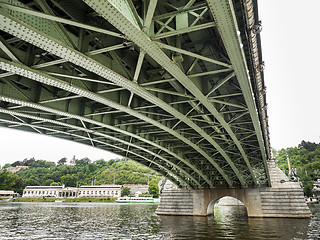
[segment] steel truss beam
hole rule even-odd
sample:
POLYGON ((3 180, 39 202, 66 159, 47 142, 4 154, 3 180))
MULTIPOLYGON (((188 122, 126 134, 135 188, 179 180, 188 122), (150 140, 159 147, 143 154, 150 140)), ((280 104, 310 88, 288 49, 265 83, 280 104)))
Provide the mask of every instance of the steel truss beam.
MULTIPOLYGON (((128 9, 122 9, 122 12, 119 8, 115 7, 113 1, 109 0, 103 0, 102 2, 98 2, 90 0, 83 0, 92 8, 124 34, 132 41, 151 57, 168 72, 174 77, 203 104, 222 125, 229 135, 233 140, 241 153, 245 162, 249 169, 253 180, 256 185, 258 184, 254 173, 248 158, 241 144, 228 124, 212 104, 197 87, 181 70, 176 64, 169 59, 156 43, 151 40, 144 32, 135 25, 130 22, 123 13, 129 11, 128 9)), ((246 184, 243 178, 228 155, 223 150, 212 138, 207 139, 221 154, 229 164, 237 176, 242 185, 245 186, 246 184)))
MULTIPOLYGON (((112 71, 103 65, 76 51, 62 44, 57 42, 52 38, 43 34, 38 31, 7 14, 1 12, 0 19, 0 28, 5 31, 43 49, 63 58, 73 63, 99 75, 104 78, 106 78, 120 86, 121 86, 135 93, 148 101, 157 105, 167 112, 178 118, 204 137, 216 148, 227 161, 233 169, 238 178, 243 186, 245 186, 243 179, 228 156, 223 150, 207 133, 185 116, 158 98, 148 92, 141 87, 112 71)), ((166 130, 197 150, 204 157, 213 164, 213 165, 225 179, 230 186, 233 186, 232 182, 222 169, 218 165, 215 160, 210 157, 207 153, 187 139, 183 137, 173 130, 161 125, 161 128, 165 128, 166 130)), ((146 120, 144 115, 135 113, 130 109, 130 115, 142 118, 146 120)), ((73 89, 75 94, 80 95, 86 90, 77 90, 73 89)), ((150 119, 152 124, 158 126, 158 122, 150 119)), ((124 107, 118 104, 117 108, 122 111, 124 107)), ((65 90, 69 91, 74 87, 68 86, 65 90)), ((98 98, 103 98, 99 96, 94 96, 98 98)), ((52 80, 48 82, 52 84, 52 80)), ((93 93, 89 93, 90 97, 93 93)), ((127 113, 129 109, 126 109, 127 113)))
MULTIPOLYGON (((35 128, 53 132, 56 134, 58 133, 64 136, 70 136, 86 140, 91 140, 100 144, 104 146, 107 146, 112 148, 116 148, 122 152, 125 152, 126 150, 113 144, 109 144, 105 142, 94 139, 93 140, 87 137, 82 136, 77 134, 68 133, 64 131, 61 131, 50 128, 39 126, 34 126, 30 124, 23 122, 17 122, 8 120, 0 119, 0 122, 4 122, 8 124, 16 124, 20 126, 27 126, 33 129, 35 128)), ((174 183, 180 186, 181 186, 181 183, 185 184, 191 188, 192 186, 184 179, 175 172, 172 172, 169 168, 164 165, 158 163, 145 157, 134 152, 130 151, 130 153, 138 157, 139 158, 143 159, 150 163, 152 163, 165 170, 164 172, 159 172, 160 174, 168 173, 172 176, 171 179, 174 183), (175 180, 175 178, 179 178, 179 181, 175 180)), ((13 115, 19 114, 10 110, 1 109, 0 107, 0 112, 3 113, 13 115)), ((31 118, 35 118, 34 116, 30 116, 28 115, 23 117, 31 118)), ((150 168, 153 170, 158 172, 157 170, 158 169, 150 168)), ((68 125, 68 127, 72 127, 70 128, 76 127, 74 126, 68 125)), ((139 161, 137 162, 139 162, 143 164, 143 162, 139 161)), ((79 129, 78 127, 75 128, 79 129)))
MULTIPOLYGON (((117 103, 111 101, 93 93, 75 86, 71 86, 67 83, 62 81, 46 75, 35 70, 29 68, 20 64, 15 64, 4 59, 0 59, 0 69, 6 70, 29 78, 39 82, 43 83, 63 89, 96 101, 104 104, 139 118, 156 126, 173 135, 202 153, 205 157, 207 154, 197 146, 189 140, 181 135, 174 131, 152 119, 147 118, 146 116, 139 113, 134 110, 127 108, 124 106, 117 103)), ((211 185, 212 183, 205 177, 204 179, 211 185)), ((182 161, 186 163, 186 160, 182 161)))
MULTIPOLYGON (((209 184, 210 180, 206 176, 187 160, 181 157, 177 154, 162 146, 154 142, 139 136, 139 134, 135 134, 115 127, 110 125, 77 115, 61 111, 33 103, 27 102, 21 100, 15 99, 5 96, 0 95, 0 100, 5 102, 17 104, 23 107, 28 107, 40 110, 42 114, 47 112, 56 115, 65 117, 56 119, 60 121, 67 119, 76 119, 82 122, 85 122, 99 126, 101 128, 106 128, 119 133, 126 136, 129 136, 138 140, 146 143, 169 154, 175 158, 189 167, 200 176, 209 184)), ((36 124, 42 123, 42 121, 37 122, 33 123, 36 124)), ((174 165, 177 169, 181 169, 179 167, 174 165)), ((37 111, 36 114, 40 114, 37 111)), ((196 180, 195 183, 199 183, 196 180)), ((91 128, 91 130, 93 129, 95 128, 91 128)))
MULTIPOLYGON (((40 121, 53 124, 54 125, 61 126, 76 130, 76 131, 80 131, 85 133, 89 135, 85 138, 92 142, 96 140, 89 136, 91 135, 96 135, 102 137, 103 137, 112 141, 118 142, 124 145, 126 145, 143 151, 151 155, 155 156, 155 157, 164 161, 168 164, 174 167, 182 173, 182 176, 189 178, 199 186, 200 186, 200 183, 184 170, 175 164, 159 155, 147 149, 141 147, 137 145, 131 143, 111 136, 98 132, 90 130, 85 127, 80 127, 54 120, 44 118, 30 115, 29 114, 21 113, 10 110, 8 110, 0 108, 0 112, 3 113, 15 116, 16 117, 22 122, 17 124, 23 124, 27 123, 19 118, 20 117, 40 121)), ((188 183, 186 181, 182 180, 183 178, 177 174, 175 175, 185 184, 191 188, 193 187, 188 183)), ((41 126, 34 125, 29 126, 34 129, 41 126)), ((139 157, 144 158, 142 155, 136 154, 139 157)), ((128 152, 129 150, 128 149, 124 152, 128 152)), ((153 161, 147 160, 154 163, 156 163, 153 161)), ((134 152, 129 151, 132 153, 134 152)))
MULTIPOLYGON (((53 135, 65 138, 69 134, 74 134, 73 140, 98 147, 103 145, 92 140, 106 141, 115 145, 114 152, 121 152, 124 156, 135 158, 148 165, 139 155, 165 165, 174 172, 176 168, 168 166, 159 156, 177 165, 194 179, 192 179, 177 169, 177 173, 192 187, 203 187, 205 183, 212 187, 223 178, 229 185, 258 185, 269 178, 266 168, 261 167, 267 162, 261 160, 261 148, 252 117, 252 113, 239 80, 239 68, 234 69, 234 62, 229 60, 230 50, 214 28, 191 32, 211 24, 221 29, 221 19, 209 22, 212 15, 212 8, 205 1, 187 0, 185 5, 177 1, 166 2, 162 0, 134 1, 120 1, 116 0, 84 1, 103 5, 102 10, 93 12, 79 0, 78 5, 72 4, 75 10, 70 10, 68 5, 52 0, 55 6, 51 9, 48 3, 36 0, 27 6, 15 0, 11 4, 0 2, 0 29, 5 32, 0 40, 0 68, 10 72, 0 73, 0 89, 10 97, 17 97, 32 102, 53 107, 66 113, 73 112, 75 117, 34 110, 12 102, 0 104, 7 109, 18 109, 18 113, 39 116, 72 125, 88 131, 73 129, 44 121, 37 121, 15 115, 2 115, 5 120, 9 119, 13 121, 9 126, 51 134, 47 131, 36 127, 52 128, 65 133, 50 131, 53 135), (109 128, 86 121, 86 119, 108 124, 109 128), (108 141, 104 136, 94 135, 89 130, 111 136, 108 141), (47 68, 46 72, 34 71, 26 66, 34 69, 47 68), (64 19, 64 14, 69 15, 72 20, 64 19), (79 24, 92 21, 91 26, 79 24), (118 29, 119 33, 115 32, 109 23, 118 29), (173 12, 165 13, 169 8, 173 8, 173 12), (157 40, 154 38, 162 34, 166 34, 157 40), (108 20, 111 11, 114 19, 108 20), (1 57, 13 60, 6 62, 1 57), (39 6, 44 13, 38 12, 39 6), (113 32, 119 36, 112 36, 113 32), (8 77, 15 74, 19 76, 8 77)), ((266 128, 266 115, 260 77, 255 39, 251 32, 252 19, 241 19, 240 15, 250 14, 247 6, 240 10, 236 9, 239 21, 248 21, 240 29, 249 35, 242 33, 241 37, 249 51, 243 59, 250 64, 250 76, 255 76, 254 96, 258 97, 259 116, 263 126, 265 146, 269 154, 269 141, 266 128)), ((230 16, 237 20, 232 6, 230 16)), ((157 170, 165 172, 155 165, 150 163, 157 170)), ((225 25, 230 28, 234 22, 225 25)))
POLYGON ((253 98, 252 92, 253 92, 250 80, 249 72, 244 54, 242 41, 240 37, 240 33, 232 2, 231 0, 225 1, 221 1, 207 0, 208 5, 213 16, 217 24, 217 27, 222 39, 236 75, 245 100, 248 107, 253 124, 257 137, 260 148, 261 153, 263 160, 266 174, 269 184, 271 183, 267 164, 267 156, 262 133, 262 129, 260 123, 254 97, 253 98))

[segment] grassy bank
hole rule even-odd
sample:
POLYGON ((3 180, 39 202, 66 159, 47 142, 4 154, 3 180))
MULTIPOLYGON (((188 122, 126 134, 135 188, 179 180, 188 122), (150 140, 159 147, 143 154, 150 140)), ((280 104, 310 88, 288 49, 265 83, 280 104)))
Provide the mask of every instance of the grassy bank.
POLYGON ((0 197, 0 202, 2 200, 6 200, 10 198, 8 197, 0 197))
POLYGON ((64 201, 67 202, 115 202, 117 198, 112 198, 108 197, 106 198, 90 197, 81 197, 77 198, 68 198, 64 201))
POLYGON ((20 197, 22 198, 13 199, 13 202, 53 202, 57 199, 53 197, 20 197))
MULTIPOLYGON (((67 198, 66 197, 65 202, 115 202, 116 200, 116 198, 111 198, 109 197, 105 198, 87 197, 80 197, 78 198, 67 198)), ((60 200, 62 198, 46 197, 23 197, 21 198, 13 199, 13 202, 53 202, 58 199, 60 200)))

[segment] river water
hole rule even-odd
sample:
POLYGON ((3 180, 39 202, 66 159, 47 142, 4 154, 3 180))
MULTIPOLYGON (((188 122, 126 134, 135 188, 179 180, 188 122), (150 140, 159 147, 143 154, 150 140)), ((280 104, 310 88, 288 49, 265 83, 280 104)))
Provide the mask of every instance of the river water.
POLYGON ((220 206, 215 208, 215 215, 210 217, 159 216, 154 213, 157 205, 149 205, 105 203, 0 203, 0 240, 17 239, 89 239, 159 239, 164 240, 179 239, 183 240, 188 239, 270 239, 279 239, 283 240, 290 239, 320 239, 320 205, 315 205, 310 206, 313 215, 311 219, 248 218, 244 206, 220 206))

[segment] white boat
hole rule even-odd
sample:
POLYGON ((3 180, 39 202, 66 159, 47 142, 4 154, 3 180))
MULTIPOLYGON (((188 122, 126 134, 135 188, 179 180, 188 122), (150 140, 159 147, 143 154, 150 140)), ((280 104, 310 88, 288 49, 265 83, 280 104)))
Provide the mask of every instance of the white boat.
POLYGON ((56 199, 55 201, 56 203, 60 203, 65 202, 65 199, 56 199))
POLYGON ((159 199, 151 197, 130 197, 126 196, 124 197, 120 197, 115 201, 118 203, 159 203, 159 199))

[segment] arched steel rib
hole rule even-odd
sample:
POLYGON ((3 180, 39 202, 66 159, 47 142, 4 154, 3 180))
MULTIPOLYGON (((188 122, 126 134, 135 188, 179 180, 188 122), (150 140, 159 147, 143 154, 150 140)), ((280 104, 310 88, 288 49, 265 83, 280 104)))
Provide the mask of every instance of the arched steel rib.
MULTIPOLYGON (((111 107, 127 113, 142 120, 151 124, 169 133, 181 140, 196 150, 203 156, 213 164, 214 166, 225 179, 230 186, 232 186, 232 182, 229 178, 213 159, 205 152, 195 144, 175 131, 144 115, 137 112, 136 111, 112 101, 96 94, 87 90, 69 84, 61 80, 57 79, 33 69, 21 64, 8 61, 4 59, 0 58, 0 69, 8 71, 34 80, 48 85, 57 87, 76 94, 82 96, 111 107)), ((212 186, 212 182, 210 185, 212 186)))
MULTIPOLYGON (((220 123, 224 128, 235 143, 241 154, 251 174, 251 176, 255 184, 257 184, 256 178, 250 163, 246 154, 235 134, 219 112, 202 92, 198 88, 175 63, 170 60, 167 56, 160 48, 157 43, 152 41, 138 26, 134 24, 116 7, 114 5, 112 0, 92 1, 94 0, 83 0, 85 2, 120 31, 141 48, 145 52, 174 77, 199 100, 200 103, 207 108, 210 112, 220 123)), ((213 140, 208 140, 221 154, 229 164, 238 177, 243 186, 245 185, 243 179, 238 170, 224 150, 213 140)), ((169 48, 171 47, 160 43, 160 46, 169 48)), ((228 67, 230 65, 224 64, 228 67)))
MULTIPOLYGON (((184 159, 177 154, 164 147, 160 145, 135 134, 104 123, 100 122, 81 116, 69 113, 59 110, 51 108, 41 105, 24 101, 1 95, 0 96, 0 100, 5 102, 12 103, 22 106, 40 110, 46 112, 52 113, 58 115, 73 119, 75 119, 92 124, 106 128, 111 130, 134 138, 138 140, 142 141, 163 151, 171 155, 189 167, 194 171, 201 177, 209 184, 210 180, 198 169, 188 161, 184 159)), ((198 182, 194 180, 199 187, 201 187, 198 182)))
MULTIPOLYGON (((157 105, 166 111, 179 119, 188 125, 214 146, 225 159, 232 168, 242 185, 245 185, 245 181, 227 154, 210 136, 191 120, 163 101, 153 95, 141 87, 109 69, 103 65, 80 53, 69 47, 65 46, 61 43, 42 33, 7 14, 1 12, 0 19, 0 28, 5 31, 19 38, 50 52, 86 69, 99 75, 135 93, 148 101, 157 105)), ((192 144, 194 148, 210 162, 225 178, 229 185, 233 185, 224 172, 214 160, 200 148, 189 141, 188 142, 192 144)))
POLYGON ((220 34, 226 50, 228 54, 236 75, 246 103, 248 107, 258 141, 265 169, 265 173, 267 177, 270 186, 271 183, 268 169, 267 158, 267 153, 265 147, 262 131, 259 119, 254 97, 251 92, 253 92, 248 72, 248 68, 244 52, 239 30, 238 25, 233 6, 232 1, 221 1, 207 0, 208 5, 211 12, 213 16, 217 23, 217 27, 220 34))
MULTIPOLYGON (((175 167, 178 167, 173 164, 162 157, 148 150, 130 143, 114 137, 81 127, 53 120, 22 113, 17 112, 0 108, 0 113, 22 117, 35 120, 42 121, 56 125, 57 125, 80 131, 107 138, 111 140, 119 142, 126 145, 137 148, 157 157, 167 162, 175 167)), ((155 164, 162 167, 172 175, 176 176, 181 182, 185 184, 192 189, 192 186, 180 176, 176 173, 174 173, 169 169, 162 165, 141 155, 136 153, 129 150, 118 147, 124 152, 129 152, 139 157, 155 164)), ((85 137, 63 131, 59 131, 59 133, 68 134, 83 138, 92 141, 97 142, 101 144, 108 145, 113 147, 117 147, 117 146, 106 143, 98 140, 87 137, 85 137)), ((22 125, 27 125, 33 128, 44 128, 42 127, 29 124, 25 123, 16 123, 22 125)), ((178 168, 183 174, 192 179, 194 178, 191 176, 182 169, 178 168)), ((47 131, 50 128, 46 128, 47 131)), ((56 131, 58 130, 53 130, 56 131)))

